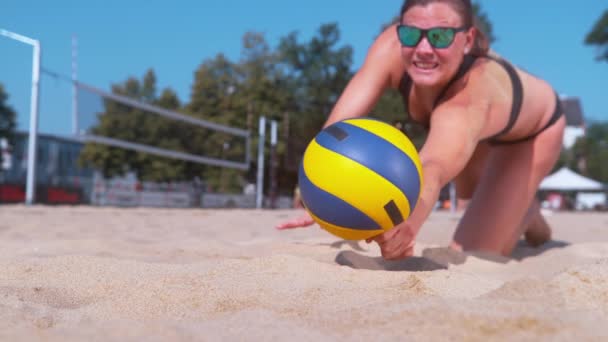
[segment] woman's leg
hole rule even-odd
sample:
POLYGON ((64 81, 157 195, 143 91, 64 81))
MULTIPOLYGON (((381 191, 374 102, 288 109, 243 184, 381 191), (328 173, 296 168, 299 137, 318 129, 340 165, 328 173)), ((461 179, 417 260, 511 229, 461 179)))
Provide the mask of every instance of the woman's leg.
MULTIPOLYGON (((525 240, 533 247, 538 247, 551 239, 551 229, 541 213, 540 208, 540 204, 537 198, 535 198, 524 217, 520 228, 524 233, 525 240)), ((512 241, 508 245, 516 245, 518 238, 512 241)))
POLYGON ((480 143, 477 147, 468 163, 459 175, 455 178, 454 182, 456 189, 456 194, 458 199, 467 201, 471 199, 484 169, 488 155, 492 148, 486 143, 480 143))
POLYGON ((524 235, 526 240, 531 246, 536 247, 541 245, 550 240, 552 236, 552 232, 550 227, 544 218, 540 211, 540 205, 537 198, 534 202, 537 209, 535 210, 533 215, 524 231, 525 231, 524 235))
MULTIPOLYGON (((481 176, 490 148, 488 144, 480 144, 477 148, 468 164, 458 177, 454 180, 458 199, 463 200, 468 202, 472 197, 481 176)), ((541 245, 551 239, 551 230, 540 211, 540 205, 538 200, 534 200, 528 210, 522 222, 520 229, 524 234, 526 241, 532 246, 536 247, 541 245)), ((512 243, 515 244, 520 237, 516 235, 516 241, 512 243)))
POLYGON ((457 228, 452 246, 457 249, 485 251, 509 255, 522 234, 529 231, 528 236, 538 243, 551 234, 533 201, 539 185, 542 180, 551 170, 558 157, 561 150, 562 138, 565 121, 562 119, 532 140, 516 144, 495 146, 487 155, 478 181, 474 188, 471 201, 457 228))

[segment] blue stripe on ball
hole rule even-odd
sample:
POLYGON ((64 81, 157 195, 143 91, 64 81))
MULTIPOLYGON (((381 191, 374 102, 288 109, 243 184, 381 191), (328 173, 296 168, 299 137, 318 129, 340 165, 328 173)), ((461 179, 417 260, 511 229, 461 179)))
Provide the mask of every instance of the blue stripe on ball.
POLYGON ((361 128, 342 122, 333 124, 338 128, 346 133, 347 137, 341 140, 337 139, 332 135, 322 131, 317 135, 316 140, 318 144, 330 150, 340 154, 357 162, 380 175, 402 191, 406 196, 412 211, 416 203, 420 190, 420 177, 417 169, 414 163, 409 156, 389 142, 378 136, 361 128))
POLYGON ((312 183, 306 175, 301 163, 299 170, 299 183, 301 195, 305 205, 315 216, 331 224, 342 227, 355 230, 377 230, 382 228, 377 223, 361 211, 337 197, 321 189, 312 183))

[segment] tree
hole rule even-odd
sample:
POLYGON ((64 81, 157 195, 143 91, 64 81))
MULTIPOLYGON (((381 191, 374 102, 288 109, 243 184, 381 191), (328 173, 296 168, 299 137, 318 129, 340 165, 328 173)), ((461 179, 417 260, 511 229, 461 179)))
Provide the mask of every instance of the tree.
POLYGON ((279 57, 277 53, 271 50, 262 33, 254 32, 247 32, 243 37, 243 44, 241 56, 241 60, 238 66, 239 76, 241 80, 239 87, 239 97, 254 115, 253 119, 257 119, 263 113, 280 119, 281 114, 290 104, 293 100, 293 94, 282 85, 286 82, 286 75, 278 65, 279 61, 279 57))
POLYGON ((578 164, 575 166, 583 166, 583 168, 578 167, 578 171, 585 175, 602 182, 608 182, 608 168, 605 167, 608 165, 608 123, 594 122, 587 128, 585 136, 581 137, 577 140, 573 149, 575 152, 575 159, 584 161, 578 164))
MULTIPOLYGON (((14 133, 16 126, 16 114, 15 110, 11 107, 7 103, 9 96, 4 90, 4 86, 0 83, 0 139, 5 138, 11 147, 14 142, 14 133)), ((2 165, 3 159, 2 161, 3 156, 0 153, 0 165, 2 165)))
POLYGON ((316 34, 307 42, 303 43, 299 42, 297 32, 292 32, 280 40, 278 51, 281 65, 286 75, 286 79, 283 87, 294 93, 293 102, 289 104, 290 118, 290 133, 288 150, 291 158, 287 163, 294 171, 309 141, 318 133, 341 93, 352 76, 351 70, 353 49, 348 45, 338 46, 340 39, 340 33, 337 23, 322 24, 316 34))
MULTIPOLYGON (((238 64, 229 60, 222 54, 218 54, 215 58, 204 61, 195 73, 195 79, 192 87, 191 98, 186 107, 188 113, 195 117, 209 121, 243 129, 247 129, 247 106, 243 100, 242 85, 243 81, 238 64)), ((184 142, 188 142, 196 154, 214 158, 233 160, 243 162, 245 154, 245 140, 232 134, 209 130, 197 129, 188 131, 188 135, 183 135, 184 142)), ((243 182, 243 172, 236 170, 204 165, 202 167, 207 184, 222 192, 240 190, 243 182)))
MULTIPOLYGON (((247 118, 247 128, 252 134, 252 154, 257 156, 258 137, 256 133, 258 129, 257 125, 261 115, 280 122, 279 133, 275 156, 271 156, 269 150, 265 151, 268 163, 266 179, 271 179, 270 174, 273 165, 279 169, 278 175, 283 179, 277 181, 279 186, 290 183, 285 163, 286 157, 286 143, 289 132, 287 128, 290 113, 293 109, 292 105, 295 101, 294 91, 288 87, 289 83, 285 69, 280 66, 280 54, 270 48, 263 34, 258 32, 247 32, 243 37, 243 43, 241 57, 238 67, 240 78, 239 94, 238 98, 246 108, 247 118)), ((257 161, 253 161, 251 170, 246 174, 247 182, 255 182, 255 172, 253 172, 257 167, 257 161)), ((271 186, 270 182, 265 182, 267 186, 271 186)))
POLYGON ((490 44, 494 43, 496 41, 496 37, 494 33, 492 24, 487 14, 483 10, 480 4, 474 1, 473 7, 475 26, 484 33, 490 44))
POLYGON ((597 54, 596 59, 599 61, 603 60, 608 62, 608 10, 605 10, 604 12, 597 21, 590 32, 587 35, 585 39, 585 45, 593 45, 597 46, 597 54))
POLYGON ((590 125, 587 130, 586 137, 590 142, 591 146, 587 159, 587 167, 589 176, 607 184, 608 182, 608 168, 605 166, 608 165, 608 123, 604 122, 603 123, 595 122, 590 125))
POLYGON ((608 123, 602 122, 594 122, 587 127, 585 135, 578 138, 573 146, 569 149, 563 149, 557 164, 554 168, 553 172, 562 167, 567 167, 579 173, 604 183, 608 183, 608 168, 605 167, 608 165, 608 123))
MULTIPOLYGON (((104 111, 98 114, 98 125, 92 128, 91 134, 172 150, 187 152, 181 139, 182 130, 178 122, 108 99, 103 99, 104 111)), ((81 154, 81 162, 95 167, 103 172, 104 176, 108 177, 124 175, 127 171, 135 172, 140 180, 161 181, 187 179, 187 174, 183 171, 188 163, 145 153, 102 145, 94 144, 87 144, 81 154)), ((124 83, 112 85, 112 93, 126 96, 145 103, 176 111, 181 107, 176 94, 170 89, 164 89, 159 99, 156 93, 156 77, 154 71, 150 69, 145 74, 142 82, 135 78, 128 78, 124 83)))

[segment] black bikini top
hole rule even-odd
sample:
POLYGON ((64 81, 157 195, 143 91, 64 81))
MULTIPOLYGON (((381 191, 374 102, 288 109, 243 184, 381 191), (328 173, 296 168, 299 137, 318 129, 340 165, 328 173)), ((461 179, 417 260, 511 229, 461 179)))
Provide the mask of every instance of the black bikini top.
MULTIPOLYGON (((485 57, 495 61, 505 68, 511 80, 513 91, 513 98, 511 111, 509 121, 503 130, 488 138, 489 142, 497 141, 496 138, 505 134, 513 127, 519 115, 523 100, 523 85, 514 67, 507 61, 501 58, 492 56, 485 57)), ((437 106, 451 86, 468 72, 478 57, 466 55, 457 72, 454 76, 442 90, 434 102, 433 109, 437 106)), ((399 89, 403 97, 405 109, 411 119, 411 114, 409 110, 409 94, 413 83, 410 76, 405 72, 400 82, 399 89)), ((429 123, 420 123, 428 129, 429 123)))

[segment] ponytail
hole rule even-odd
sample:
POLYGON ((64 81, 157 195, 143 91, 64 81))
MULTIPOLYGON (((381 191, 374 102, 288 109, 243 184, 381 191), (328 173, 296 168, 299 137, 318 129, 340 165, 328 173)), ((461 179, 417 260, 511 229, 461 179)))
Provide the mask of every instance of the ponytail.
POLYGON ((487 36, 480 28, 478 24, 476 18, 474 23, 475 32, 475 36, 472 48, 470 54, 476 57, 483 57, 488 55, 490 49, 490 45, 487 36))

